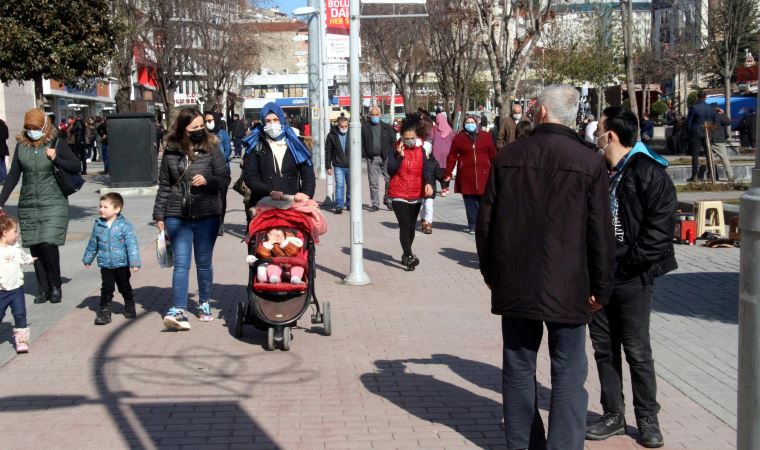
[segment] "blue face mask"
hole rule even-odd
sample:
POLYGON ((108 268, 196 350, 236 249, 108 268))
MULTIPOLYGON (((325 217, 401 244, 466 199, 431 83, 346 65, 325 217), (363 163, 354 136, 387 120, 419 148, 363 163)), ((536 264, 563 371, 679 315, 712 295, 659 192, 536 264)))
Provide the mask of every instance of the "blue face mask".
POLYGON ((467 132, 473 133, 476 131, 477 127, 478 126, 474 123, 469 122, 471 123, 465 123, 464 127, 467 132))
POLYGON ((379 124, 380 122, 380 117, 375 116, 371 116, 370 119, 371 123, 375 125, 379 124))

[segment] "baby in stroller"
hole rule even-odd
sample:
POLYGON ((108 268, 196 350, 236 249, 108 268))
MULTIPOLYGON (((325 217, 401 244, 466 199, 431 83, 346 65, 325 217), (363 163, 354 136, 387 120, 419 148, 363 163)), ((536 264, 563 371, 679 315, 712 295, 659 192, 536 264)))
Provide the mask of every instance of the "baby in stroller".
MULTIPOLYGON (((281 228, 272 228, 266 232, 266 236, 261 241, 256 251, 256 255, 248 255, 248 264, 251 265, 256 261, 256 258, 265 259, 284 256, 291 257, 298 255, 303 250, 304 240, 294 231, 281 228)), ((256 277, 260 283, 270 283, 274 284, 285 282, 287 277, 289 283, 294 284, 301 284, 304 279, 304 268, 300 266, 296 265, 289 266, 284 269, 282 265, 273 263, 263 263, 258 266, 256 277)))

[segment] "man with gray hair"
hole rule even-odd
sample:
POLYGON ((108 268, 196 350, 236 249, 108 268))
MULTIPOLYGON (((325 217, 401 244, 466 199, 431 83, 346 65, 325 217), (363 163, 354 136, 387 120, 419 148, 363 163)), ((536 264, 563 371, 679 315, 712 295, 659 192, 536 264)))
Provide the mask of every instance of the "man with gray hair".
POLYGON ((503 402, 507 449, 543 448, 567 450, 584 449, 588 395, 584 388, 588 367, 585 345, 586 327, 592 313, 608 302, 613 284, 615 242, 609 205, 608 176, 604 160, 574 129, 580 94, 570 85, 551 85, 540 94, 534 116, 535 129, 531 135, 506 146, 497 155, 481 202, 476 229, 476 241, 482 276, 491 290, 492 313, 502 316, 503 351, 503 402), (536 361, 545 324, 547 329, 551 361, 552 387, 548 438, 544 433, 544 426, 537 405, 536 361))
POLYGON ((379 182, 381 175, 385 180, 385 195, 384 202, 390 210, 390 201, 387 197, 387 193, 389 178, 386 166, 389 155, 394 152, 395 132, 390 125, 380 120, 380 110, 376 105, 369 109, 369 123, 365 122, 362 128, 362 156, 365 160, 367 165, 371 204, 368 212, 375 212, 379 210, 380 200, 379 182))

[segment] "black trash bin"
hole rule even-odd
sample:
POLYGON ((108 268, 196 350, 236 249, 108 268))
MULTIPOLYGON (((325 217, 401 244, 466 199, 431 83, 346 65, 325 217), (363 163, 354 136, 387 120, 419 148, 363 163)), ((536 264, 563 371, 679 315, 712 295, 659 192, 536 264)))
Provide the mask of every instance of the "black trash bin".
POLYGON ((158 175, 156 131, 156 119, 153 114, 145 113, 120 113, 107 116, 107 124, 109 151, 110 179, 110 187, 143 187, 156 185, 158 181, 158 175))

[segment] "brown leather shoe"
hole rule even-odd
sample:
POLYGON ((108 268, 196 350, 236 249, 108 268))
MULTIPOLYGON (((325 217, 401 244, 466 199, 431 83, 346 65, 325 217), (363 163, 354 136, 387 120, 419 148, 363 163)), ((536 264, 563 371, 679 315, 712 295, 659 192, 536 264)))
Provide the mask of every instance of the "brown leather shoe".
POLYGON ((425 234, 432 234, 432 223, 428 222, 427 221, 423 227, 422 232, 425 234))
POLYGON ((424 220, 420 220, 420 230, 424 233, 426 229, 428 222, 427 222, 424 220))

